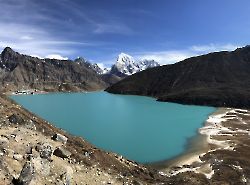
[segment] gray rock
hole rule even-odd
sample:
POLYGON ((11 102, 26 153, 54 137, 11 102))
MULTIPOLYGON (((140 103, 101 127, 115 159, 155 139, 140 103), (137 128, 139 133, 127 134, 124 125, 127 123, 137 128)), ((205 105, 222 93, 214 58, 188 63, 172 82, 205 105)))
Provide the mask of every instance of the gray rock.
POLYGON ((5 137, 0 137, 0 145, 5 145, 9 143, 9 140, 5 137))
POLYGON ((41 158, 50 159, 53 153, 53 148, 50 144, 46 143, 40 144, 42 143, 38 143, 37 147, 36 145, 36 149, 40 154, 40 156, 41 158))
POLYGON ((52 138, 53 140, 58 141, 59 141, 65 144, 67 142, 68 138, 67 137, 57 133, 58 134, 55 134, 52 138))
POLYGON ((39 157, 35 158, 32 158, 31 160, 34 165, 34 168, 37 174, 44 176, 49 176, 50 172, 50 163, 47 159, 43 159, 39 157))
POLYGON ((29 185, 32 180, 33 179, 35 174, 34 165, 32 162, 28 161, 24 164, 24 165, 17 181, 19 183, 17 184, 25 185, 29 185))
POLYGON ((28 129, 32 130, 36 130, 36 127, 33 121, 31 120, 30 120, 26 122, 25 127, 28 129))
POLYGON ((13 157, 15 160, 20 161, 23 159, 23 156, 19 154, 14 154, 13 157))
POLYGON ((53 154, 58 157, 63 158, 68 158, 72 155, 71 154, 68 150, 64 149, 66 148, 58 147, 54 152, 53 154))
POLYGON ((26 149, 26 154, 32 154, 32 152, 33 146, 28 146, 26 149))
POLYGON ((60 175, 60 179, 59 177, 61 183, 60 184, 66 185, 70 185, 71 183, 73 172, 72 168, 68 166, 67 168, 66 166, 65 172, 60 175))
POLYGON ((133 180, 132 183, 132 185, 143 185, 143 184, 136 180, 133 180))
POLYGON ((24 119, 18 115, 16 114, 12 114, 12 115, 8 117, 8 121, 9 119, 10 123, 17 124, 23 124, 24 123, 24 119))

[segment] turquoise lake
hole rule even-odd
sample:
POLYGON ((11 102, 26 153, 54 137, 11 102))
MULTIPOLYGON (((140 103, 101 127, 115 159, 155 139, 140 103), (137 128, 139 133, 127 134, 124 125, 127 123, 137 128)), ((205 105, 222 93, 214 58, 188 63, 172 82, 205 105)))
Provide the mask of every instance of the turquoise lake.
POLYGON ((11 98, 24 107, 39 116, 52 123, 56 126, 65 130, 72 134, 81 136, 91 143, 99 147, 108 151, 112 151, 122 155, 129 159, 144 163, 151 163, 170 159, 185 152, 185 146, 187 145, 188 139, 198 134, 198 128, 202 127, 209 114, 217 110, 212 107, 183 105, 172 103, 157 102, 152 98, 139 96, 121 95, 116 95, 103 92, 94 92, 92 93, 64 93, 36 95, 28 95, 12 96, 11 98))

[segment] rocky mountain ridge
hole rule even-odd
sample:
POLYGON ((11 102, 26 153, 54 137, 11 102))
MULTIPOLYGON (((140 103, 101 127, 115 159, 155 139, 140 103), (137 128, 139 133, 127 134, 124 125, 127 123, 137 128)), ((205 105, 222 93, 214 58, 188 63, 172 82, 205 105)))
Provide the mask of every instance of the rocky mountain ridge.
POLYGON ((89 62, 83 58, 82 57, 79 57, 73 61, 77 63, 81 63, 83 64, 87 67, 95 71, 98 75, 102 75, 108 73, 109 71, 109 69, 105 68, 101 68, 97 63, 93 63, 89 62))
POLYGON ((31 88, 48 91, 65 91, 98 90, 103 89, 108 86, 94 70, 88 68, 85 64, 73 62, 69 60, 46 59, 42 59, 20 54, 7 47, 2 51, 0 59, 0 74, 1 90, 6 91, 20 89, 29 89, 31 88))
POLYGON ((79 57, 73 61, 79 64, 82 64, 88 68, 94 71, 100 76, 103 81, 110 85, 117 83, 119 81, 127 76, 131 75, 144 70, 155 67, 159 66, 161 65, 157 62, 153 60, 145 60, 147 59, 141 60, 136 60, 131 56, 124 53, 121 53, 118 57, 116 62, 112 65, 110 69, 108 68, 104 68, 100 67, 97 63, 92 63, 88 61, 81 57, 79 57))

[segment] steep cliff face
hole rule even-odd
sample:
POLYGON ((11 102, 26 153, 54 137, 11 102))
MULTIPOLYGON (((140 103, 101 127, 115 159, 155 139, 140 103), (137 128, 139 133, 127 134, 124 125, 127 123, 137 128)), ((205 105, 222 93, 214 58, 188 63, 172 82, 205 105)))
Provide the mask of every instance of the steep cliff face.
POLYGON ((107 89, 108 92, 114 93, 129 94, 146 95, 155 97, 162 101, 168 101, 189 104, 209 105, 216 106, 248 107, 250 107, 250 47, 249 46, 230 52, 221 52, 213 53, 197 57, 190 58, 175 64, 149 69, 128 77, 107 89))
POLYGON ((73 62, 69 60, 43 59, 36 58, 20 54, 14 51, 10 48, 5 48, 1 54, 0 69, 0 81, 2 84, 2 89, 10 90, 8 89, 32 88, 36 88, 42 90, 57 91, 84 90, 96 90, 105 88, 107 85, 94 71, 86 67, 85 65, 73 62))

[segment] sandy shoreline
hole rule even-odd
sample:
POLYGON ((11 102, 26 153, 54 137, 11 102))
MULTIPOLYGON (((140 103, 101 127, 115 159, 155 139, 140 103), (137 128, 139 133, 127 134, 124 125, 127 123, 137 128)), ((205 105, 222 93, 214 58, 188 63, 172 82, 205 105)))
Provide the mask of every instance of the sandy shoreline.
MULTIPOLYGON (((174 176, 181 173, 185 172, 189 172, 200 173, 205 175, 207 179, 211 179, 215 172, 213 168, 214 164, 210 162, 202 159, 214 152, 229 151, 235 151, 237 144, 233 142, 229 139, 224 139, 227 137, 234 137, 241 134, 246 135, 250 135, 250 129, 245 130, 239 128, 243 125, 247 125, 247 122, 240 116, 250 116, 249 111, 244 109, 224 108, 218 108, 215 112, 211 114, 205 122, 203 127, 199 128, 199 134, 195 137, 191 141, 188 145, 189 147, 185 153, 177 157, 162 164, 152 165, 156 168, 162 171, 165 175, 170 176, 174 176), (232 124, 233 123, 238 125, 237 127, 225 126, 228 123, 232 124)), ((215 163, 219 163, 223 162, 223 159, 219 160, 215 159, 215 163)))
POLYGON ((151 165, 155 167, 155 168, 163 170, 164 169, 169 169, 169 168, 177 166, 190 165, 194 162, 199 162, 199 156, 209 151, 209 148, 210 150, 208 139, 209 141, 209 135, 200 132, 200 129, 204 128, 207 124, 207 122, 211 116, 215 116, 221 113, 226 111, 226 108, 217 108, 216 111, 209 115, 206 121, 204 122, 203 127, 199 128, 197 131, 197 135, 196 135, 189 139, 184 153, 180 154, 180 155, 168 160, 161 162, 153 164, 151 165))
MULTIPOLYGON (((153 167, 158 169, 160 170, 167 175, 171 176, 182 172, 191 171, 202 173, 208 177, 209 178, 211 174, 211 170, 209 166, 205 166, 205 172, 209 172, 208 174, 196 169, 196 165, 198 167, 201 162, 200 157, 204 155, 210 151, 213 150, 219 149, 221 146, 218 141, 211 140, 211 126, 214 122, 219 123, 221 120, 218 119, 218 116, 224 115, 230 110, 232 109, 228 108, 219 108, 214 112, 208 116, 207 120, 204 122, 204 126, 198 129, 198 131, 197 135, 189 139, 186 149, 185 153, 166 161, 153 164, 152 165, 153 167), (193 165, 194 169, 192 167, 193 165)), ((216 130, 216 128, 213 129, 216 130)), ((229 146, 224 146, 227 147, 229 146)))

